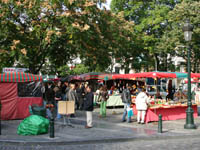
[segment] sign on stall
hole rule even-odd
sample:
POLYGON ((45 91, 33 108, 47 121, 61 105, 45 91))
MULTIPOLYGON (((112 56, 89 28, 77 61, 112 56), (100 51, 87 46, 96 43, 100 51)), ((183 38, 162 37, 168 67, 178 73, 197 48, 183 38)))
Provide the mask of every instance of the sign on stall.
POLYGON ((58 113, 64 115, 70 114, 74 114, 75 110, 75 106, 74 108, 75 104, 75 102, 73 101, 58 101, 58 113))
POLYGON ((3 68, 3 72, 5 73, 6 72, 24 72, 30 69, 26 68, 21 68, 9 67, 5 67, 7 68, 3 68))

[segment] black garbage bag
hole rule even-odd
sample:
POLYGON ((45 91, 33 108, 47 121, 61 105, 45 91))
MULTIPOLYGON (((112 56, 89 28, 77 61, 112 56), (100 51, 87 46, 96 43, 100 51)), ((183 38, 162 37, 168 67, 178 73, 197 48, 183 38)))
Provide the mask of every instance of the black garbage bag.
POLYGON ((33 105, 31 108, 32 108, 32 114, 34 115, 38 115, 43 117, 46 118, 46 108, 42 106, 33 105))
POLYGON ((36 135, 48 133, 49 121, 49 120, 41 116, 37 115, 32 115, 28 117, 23 120, 18 127, 17 132, 17 134, 22 135, 36 135))

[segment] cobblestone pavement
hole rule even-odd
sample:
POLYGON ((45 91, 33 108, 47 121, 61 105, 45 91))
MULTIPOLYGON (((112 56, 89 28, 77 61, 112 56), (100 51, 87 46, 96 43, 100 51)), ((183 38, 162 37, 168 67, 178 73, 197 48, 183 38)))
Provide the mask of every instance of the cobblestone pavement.
POLYGON ((139 150, 137 149, 144 150, 193 150, 199 150, 200 144, 200 136, 198 137, 193 137, 171 138, 167 139, 139 140, 134 141, 134 140, 126 142, 121 142, 101 143, 96 143, 84 144, 64 145, 49 145, 51 146, 46 145, 42 145, 35 146, 37 145, 31 146, 33 145, 28 146, 18 145, 18 146, 6 144, 2 145, 0 145, 0 149, 3 150, 139 150))
MULTIPOLYGON (((70 120, 74 128, 67 126, 63 126, 63 120, 61 119, 55 121, 55 139, 49 139, 49 135, 47 134, 35 136, 23 136, 17 135, 17 127, 22 120, 2 121, 2 135, 0 135, 0 150, 48 150, 80 150, 102 150, 135 149, 147 149, 151 150, 156 149, 165 149, 169 150, 173 149, 186 150, 195 150, 200 149, 200 128, 198 128, 195 130, 190 130, 182 129, 185 123, 185 119, 172 121, 163 121, 163 129, 164 133, 161 134, 157 133, 158 123, 154 122, 142 125, 136 123, 136 115, 132 119, 133 123, 122 123, 121 120, 123 109, 107 109, 107 118, 98 118, 99 110, 98 108, 93 112, 94 128, 88 130, 84 128, 85 122, 85 112, 81 111, 76 112, 77 117, 70 120)), ((195 124, 200 127, 200 116, 199 118, 195 118, 195 124)))

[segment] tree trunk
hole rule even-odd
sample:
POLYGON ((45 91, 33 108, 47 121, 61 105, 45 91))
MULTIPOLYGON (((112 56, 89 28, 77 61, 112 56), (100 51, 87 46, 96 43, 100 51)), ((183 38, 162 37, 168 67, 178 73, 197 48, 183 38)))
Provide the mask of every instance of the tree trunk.
POLYGON ((164 71, 167 71, 168 69, 167 56, 167 54, 164 54, 164 71))
POLYGON ((155 61, 155 71, 158 71, 159 69, 159 61, 158 54, 155 53, 154 55, 155 61))

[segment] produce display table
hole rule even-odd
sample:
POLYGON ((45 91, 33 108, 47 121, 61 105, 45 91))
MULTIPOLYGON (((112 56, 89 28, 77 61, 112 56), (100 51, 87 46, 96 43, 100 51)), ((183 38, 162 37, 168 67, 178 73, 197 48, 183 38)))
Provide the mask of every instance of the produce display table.
POLYGON ((200 91, 196 91, 195 94, 195 102, 196 104, 200 104, 200 91))
MULTIPOLYGON (((146 123, 153 121, 158 121, 158 117, 160 113, 162 116, 162 120, 172 120, 185 119, 186 117, 186 112, 187 106, 185 105, 178 105, 174 106, 165 106, 161 107, 163 106, 152 107, 148 108, 147 113, 146 111, 145 122, 146 123)), ((198 115, 197 105, 192 105, 193 111, 194 111, 193 115, 195 119, 198 115)), ((134 114, 137 114, 136 105, 133 105, 133 108, 134 114)))
POLYGON ((120 95, 116 96, 109 96, 109 99, 107 101, 107 106, 124 106, 124 103, 123 103, 120 95))
MULTIPOLYGON (((124 106, 124 103, 123 103, 120 95, 110 95, 108 100, 107 101, 107 105, 105 106, 124 106)), ((95 103, 97 101, 97 97, 95 94, 94 99, 95 103)), ((99 103, 98 101, 97 103, 99 103)))

